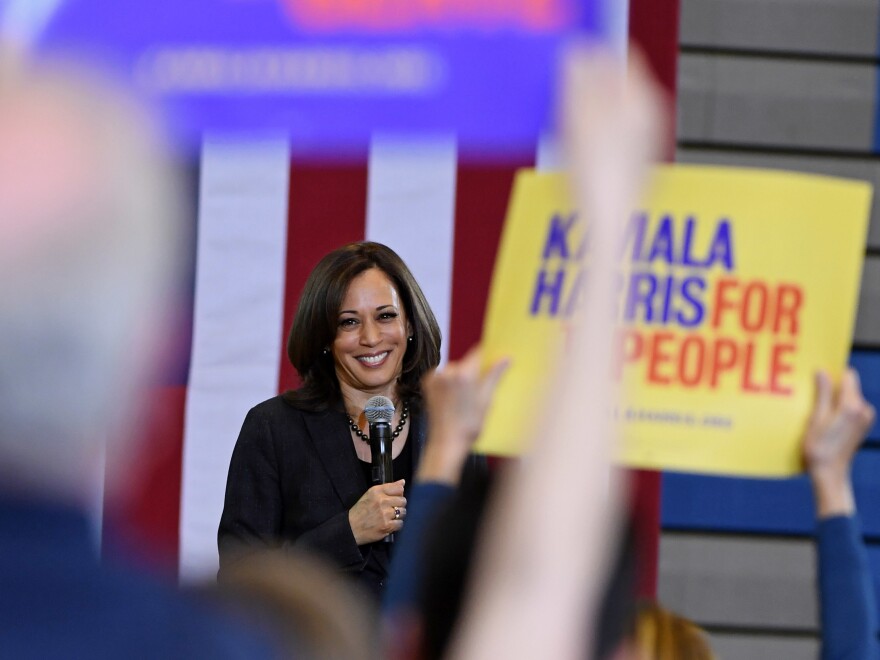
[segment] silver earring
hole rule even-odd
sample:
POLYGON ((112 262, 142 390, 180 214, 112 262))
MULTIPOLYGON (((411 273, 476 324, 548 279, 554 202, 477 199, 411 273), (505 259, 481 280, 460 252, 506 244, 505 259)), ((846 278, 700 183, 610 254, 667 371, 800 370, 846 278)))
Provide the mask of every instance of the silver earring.
POLYGON ((325 356, 329 354, 329 350, 328 348, 324 348, 323 351, 323 355, 325 355, 325 356))
POLYGON ((413 336, 409 336, 408 339, 408 341, 412 342, 413 340, 413 336))

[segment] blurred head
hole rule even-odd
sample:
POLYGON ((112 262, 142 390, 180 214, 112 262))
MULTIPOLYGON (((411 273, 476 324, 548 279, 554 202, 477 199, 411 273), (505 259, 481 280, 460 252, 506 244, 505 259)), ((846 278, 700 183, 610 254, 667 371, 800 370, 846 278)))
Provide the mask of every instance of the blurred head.
POLYGON ((635 644, 638 660, 711 660, 715 657, 711 650, 705 632, 694 623, 665 609, 654 602, 644 602, 639 605, 636 619, 635 644))
POLYGON ((371 660, 379 658, 379 624, 377 614, 368 597, 336 570, 317 557, 303 552, 268 551, 247 556, 229 569, 214 593, 224 599, 240 617, 255 628, 260 629, 278 641, 284 657, 329 660, 371 660))
POLYGON ((288 357, 304 382, 294 399, 308 408, 322 409, 340 399, 340 378, 348 385, 366 392, 385 386, 390 381, 397 381, 396 395, 404 399, 418 396, 421 377, 440 362, 440 331, 434 316, 418 284, 400 257, 388 247, 371 241, 346 245, 326 255, 310 274, 301 297, 288 340, 288 357))
POLYGON ((16 62, 0 64, 0 240, 0 482, 4 488, 89 498, 102 474, 104 442, 114 440, 138 399, 137 392, 146 379, 161 325, 162 299, 174 269, 176 198, 173 194, 173 177, 148 121, 123 97, 79 71, 57 65, 16 62))

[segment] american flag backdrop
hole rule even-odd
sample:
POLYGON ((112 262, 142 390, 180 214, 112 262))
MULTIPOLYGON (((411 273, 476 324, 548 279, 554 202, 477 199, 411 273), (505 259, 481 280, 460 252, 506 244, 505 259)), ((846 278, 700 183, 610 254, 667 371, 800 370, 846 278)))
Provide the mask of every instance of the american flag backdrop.
MULTIPOLYGON (((193 194, 197 199, 192 296, 185 301, 177 367, 152 394, 143 430, 149 439, 139 470, 134 497, 113 507, 108 528, 127 530, 142 540, 140 554, 189 580, 213 576, 217 566, 216 531, 222 507, 229 458, 245 414, 251 406, 297 384, 296 374, 286 359, 286 337, 305 278, 323 254, 347 242, 366 239, 386 243, 401 255, 424 289, 443 331, 443 358, 456 359, 479 340, 491 274, 514 174, 518 168, 552 165, 552 150, 542 146, 490 160, 467 153, 448 135, 414 140, 381 135, 344 159, 328 161, 299 155, 282 135, 234 139, 207 136, 193 165, 193 194)), ((677 43, 678 0, 630 0, 630 37, 642 46, 670 95, 674 96, 677 43)), ((636 482, 635 506, 645 568, 642 592, 654 591, 658 516, 659 475, 641 472, 636 482)))

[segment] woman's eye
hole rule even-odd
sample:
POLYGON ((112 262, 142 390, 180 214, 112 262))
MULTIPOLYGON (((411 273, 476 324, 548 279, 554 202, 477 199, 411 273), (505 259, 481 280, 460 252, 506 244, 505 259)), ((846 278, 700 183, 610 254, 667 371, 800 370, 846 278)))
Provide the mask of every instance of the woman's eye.
POLYGON ((382 320, 389 320, 397 318, 398 314, 395 312, 384 312, 380 314, 379 319, 382 320))
POLYGON ((344 328, 349 328, 354 326, 357 324, 357 320, 353 318, 344 318, 339 321, 339 327, 344 328))

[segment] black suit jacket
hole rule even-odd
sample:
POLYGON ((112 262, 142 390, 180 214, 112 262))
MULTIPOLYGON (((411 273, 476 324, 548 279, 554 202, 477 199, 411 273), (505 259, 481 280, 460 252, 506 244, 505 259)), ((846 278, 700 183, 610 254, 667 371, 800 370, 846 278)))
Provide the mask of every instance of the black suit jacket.
MULTIPOLYGON (((361 573, 369 556, 370 546, 357 546, 349 524, 348 511, 369 487, 353 448, 347 419, 344 413, 332 410, 314 413, 298 409, 279 395, 251 408, 245 419, 231 459, 227 483, 224 508, 218 532, 221 580, 225 569, 254 551, 275 547, 295 547, 313 550, 346 572, 361 573)), ((422 416, 413 413, 408 442, 413 442, 413 465, 417 464, 425 439, 425 427, 422 416)))

